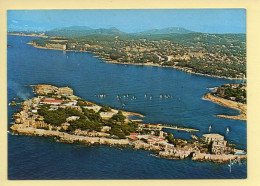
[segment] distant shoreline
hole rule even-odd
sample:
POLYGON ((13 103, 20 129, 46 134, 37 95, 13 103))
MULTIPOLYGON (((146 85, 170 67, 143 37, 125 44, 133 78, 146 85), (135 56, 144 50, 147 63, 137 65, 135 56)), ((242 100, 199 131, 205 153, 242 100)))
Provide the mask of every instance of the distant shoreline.
MULTIPOLYGON (((110 63, 126 65, 131 65, 148 66, 161 67, 166 68, 170 68, 177 69, 177 70, 192 74, 194 74, 198 75, 211 77, 216 78, 220 78, 232 80, 246 80, 246 78, 233 78, 224 76, 220 76, 205 74, 200 73, 196 72, 193 71, 189 69, 185 69, 185 67, 169 66, 163 66, 158 64, 150 63, 122 63, 115 60, 100 57, 99 54, 99 53, 90 52, 88 51, 70 50, 65 50, 56 48, 46 47, 39 46, 33 43, 30 42, 26 44, 29 44, 33 46, 33 47, 42 49, 59 50, 63 51, 80 52, 85 52, 95 54, 95 56, 92 56, 106 61, 104 62, 106 63, 110 63)), ((14 34, 10 34, 8 35, 26 36, 30 36, 32 35, 24 35, 14 34)), ((46 36, 38 36, 39 37, 48 37, 46 36)), ((38 37, 36 36, 32 36, 33 37, 38 37)))
POLYGON ((240 115, 233 116, 225 115, 216 115, 219 117, 225 118, 229 119, 242 120, 246 121, 247 119, 247 105, 242 103, 237 102, 225 99, 214 96, 210 93, 208 93, 203 96, 204 100, 205 99, 221 105, 224 106, 235 109, 240 111, 240 115))
POLYGON ((45 36, 30 34, 26 34, 12 33, 7 33, 7 35, 21 36, 30 37, 41 37, 46 38, 49 36, 45 36))
POLYGON ((104 59, 98 56, 93 56, 96 57, 97 57, 101 59, 106 60, 105 62, 108 63, 112 63, 126 65, 131 65, 148 66, 153 66, 157 67, 170 68, 177 69, 177 70, 192 74, 194 74, 204 76, 212 77, 216 78, 220 78, 232 80, 245 80, 247 79, 239 78, 234 78, 222 76, 211 75, 207 74, 197 73, 199 72, 188 71, 184 68, 183 67, 171 66, 164 66, 156 64, 144 63, 122 63, 112 60, 110 60, 104 59))

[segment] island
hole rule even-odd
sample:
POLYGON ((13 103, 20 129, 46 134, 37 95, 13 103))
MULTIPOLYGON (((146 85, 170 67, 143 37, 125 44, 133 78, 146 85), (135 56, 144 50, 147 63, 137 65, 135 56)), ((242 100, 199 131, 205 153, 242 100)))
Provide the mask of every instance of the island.
MULTIPOLYGON (((58 87, 51 85, 41 84, 33 87, 36 96, 21 103, 21 108, 13 115, 14 123, 10 126, 10 131, 23 135, 49 136, 54 138, 57 142, 76 143, 81 143, 89 145, 111 145, 129 146, 135 149, 143 149, 155 152, 156 156, 169 159, 181 159, 190 158, 197 161, 210 161, 218 163, 223 163, 232 160, 243 159, 247 158, 246 152, 243 150, 236 149, 234 144, 230 144, 222 135, 214 133, 204 134, 200 138, 192 133, 190 141, 175 138, 172 133, 164 132, 163 127, 171 128, 162 124, 148 124, 141 122, 136 122, 129 119, 129 115, 136 115, 140 117, 145 117, 140 114, 112 108, 106 105, 99 105, 81 98, 73 94, 73 89, 66 87, 58 87)), ((186 128, 182 129, 190 132, 195 130, 189 130, 186 128)))
POLYGON ((234 116, 222 115, 218 115, 216 116, 231 119, 243 120, 247 120, 247 114, 246 95, 246 86, 245 82, 240 84, 225 84, 215 89, 213 93, 208 93, 204 95, 204 99, 209 100, 211 101, 227 107, 235 109, 240 111, 240 115, 234 116))

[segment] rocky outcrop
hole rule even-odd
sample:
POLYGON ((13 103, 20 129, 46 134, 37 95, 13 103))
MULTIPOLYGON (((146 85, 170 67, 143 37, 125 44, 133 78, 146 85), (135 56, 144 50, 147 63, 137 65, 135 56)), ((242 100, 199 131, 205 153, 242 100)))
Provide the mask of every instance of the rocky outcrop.
POLYGON ((26 135, 46 136, 55 137, 61 142, 65 142, 70 143, 80 142, 88 144, 95 144, 114 145, 119 145, 123 146, 130 145, 130 143, 128 139, 113 139, 98 137, 81 136, 69 134, 64 132, 48 130, 41 129, 37 129, 32 127, 28 127, 24 128, 23 126, 18 124, 15 124, 10 127, 10 128, 12 132, 15 132, 19 134, 26 135))
POLYGON ((223 163, 231 161, 229 160, 241 159, 245 159, 248 157, 245 155, 238 155, 224 154, 218 155, 214 154, 198 153, 194 153, 192 159, 192 160, 199 161, 212 161, 218 163, 223 163))
POLYGON ((33 88, 36 94, 40 95, 44 95, 49 93, 53 93, 54 91, 58 90, 58 87, 50 85, 42 84, 43 85, 38 85, 33 88))

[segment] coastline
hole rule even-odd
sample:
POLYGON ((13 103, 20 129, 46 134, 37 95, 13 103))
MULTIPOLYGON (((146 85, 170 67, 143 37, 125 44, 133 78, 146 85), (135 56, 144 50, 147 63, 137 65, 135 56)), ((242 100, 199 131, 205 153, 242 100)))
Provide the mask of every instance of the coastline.
POLYGON ((214 96, 210 93, 208 93, 203 96, 204 100, 205 99, 221 105, 227 107, 235 109, 240 111, 240 115, 235 116, 223 115, 216 115, 219 117, 230 119, 241 120, 246 121, 247 119, 247 105, 242 103, 237 102, 229 100, 228 100, 214 96))
POLYGON ((185 69, 185 67, 169 66, 163 66, 158 64, 150 63, 152 62, 144 63, 125 63, 119 62, 115 60, 104 58, 103 58, 99 56, 101 54, 87 51, 69 50, 65 50, 56 48, 46 47, 39 46, 34 43, 28 42, 30 43, 26 43, 30 45, 31 45, 36 48, 44 49, 57 50, 65 51, 78 52, 85 52, 94 54, 96 55, 92 57, 94 57, 104 60, 105 63, 110 63, 126 65, 132 65, 147 66, 160 67, 167 68, 171 68, 188 73, 192 74, 196 74, 197 75, 210 77, 217 78, 227 79, 232 80, 246 80, 246 78, 233 78, 224 76, 220 76, 205 74, 200 73, 196 72, 193 71, 189 69, 185 69))
MULTIPOLYGON (((161 158, 174 159, 179 159, 181 160, 190 157, 195 161, 211 161, 215 163, 224 163, 231 160, 246 159, 247 157, 246 153, 241 154, 237 154, 237 152, 245 152, 242 150, 236 149, 229 146, 222 147, 227 150, 216 153, 211 153, 206 145, 207 141, 202 142, 186 141, 175 137, 173 142, 168 140, 169 134, 162 131, 162 124, 152 124, 136 123, 137 127, 123 137, 119 137, 118 133, 111 133, 107 131, 112 130, 113 125, 128 125, 128 119, 110 124, 103 122, 109 118, 99 121, 99 124, 104 123, 101 130, 92 129, 83 127, 80 125, 74 125, 72 121, 80 120, 80 116, 77 116, 78 111, 79 112, 84 114, 82 108, 77 104, 79 100, 82 102, 80 98, 74 95, 72 89, 68 87, 60 87, 60 88, 50 85, 41 84, 33 88, 35 92, 38 96, 23 102, 19 111, 13 115, 14 122, 10 127, 10 131, 22 135, 46 136, 55 138, 56 142, 75 143, 83 143, 88 145, 92 145, 96 144, 114 146, 112 145, 129 146, 135 149, 142 149, 152 151, 161 158), (53 112, 58 109, 62 116, 61 109, 74 109, 74 112, 70 110, 70 114, 66 115, 66 119, 59 124, 53 120, 54 124, 46 121, 43 112, 53 112), (78 126, 72 130, 67 128, 71 125, 78 126), (159 134, 155 134, 155 130, 159 130, 159 134), (45 108, 45 111, 41 110, 41 106, 45 108), (142 130, 150 131, 149 133, 142 130), (52 98, 48 97, 52 94, 52 98), (63 96, 63 100, 59 100, 63 96), (49 103, 49 107, 45 106, 49 103)), ((99 109, 95 111, 96 107, 101 107, 93 103, 88 101, 84 101, 91 105, 86 107, 90 107, 97 113, 99 109)), ((121 110, 124 116, 136 114, 136 113, 121 110)), ((192 138, 199 139, 194 134, 192 138)), ((113 108, 110 112, 116 113, 113 108)), ((85 119, 89 120, 89 114, 85 119)), ((219 134, 211 134, 215 136, 219 134)), ((46 116, 49 118, 50 114, 46 116)))
MULTIPOLYGON (((86 136, 74 135, 63 132, 47 130, 42 129, 38 129, 31 127, 24 128, 20 127, 16 124, 10 128, 12 132, 17 133, 20 135, 38 136, 49 137, 53 137, 56 142, 71 143, 69 144, 78 143, 82 143, 88 145, 98 145, 119 146, 126 147, 128 146, 133 148, 136 150, 142 149, 144 150, 157 152, 156 154, 159 158, 179 160, 182 160, 188 157, 193 153, 189 150, 185 149, 184 151, 180 150, 179 149, 179 153, 175 152, 174 154, 170 154, 163 151, 159 151, 158 146, 151 146, 144 143, 130 141, 129 139, 113 139, 102 137, 96 137, 86 136)), ((196 161, 204 162, 225 163, 229 162, 231 160, 243 159, 247 159, 247 155, 242 155, 220 154, 222 155, 216 154, 211 154, 205 153, 195 152, 191 158, 191 160, 196 161)))
MULTIPOLYGON (((114 60, 110 60, 102 58, 97 55, 98 56, 92 56, 95 57, 105 60, 105 63, 110 63, 126 65, 133 65, 146 66, 150 66, 166 68, 171 68, 188 73, 192 74, 196 74, 197 75, 210 77, 223 79, 236 80, 245 80, 247 79, 239 78, 234 78, 222 76, 211 75, 199 73, 198 72, 194 72, 190 70, 186 70, 186 69, 182 67, 172 66, 163 66, 158 64, 148 63, 124 63, 118 62, 114 60)), ((68 50, 71 51, 73 50, 68 50)))
POLYGON ((7 35, 21 36, 30 37, 37 37, 48 38, 48 36, 35 35, 31 34, 26 34, 12 33, 7 33, 7 35))

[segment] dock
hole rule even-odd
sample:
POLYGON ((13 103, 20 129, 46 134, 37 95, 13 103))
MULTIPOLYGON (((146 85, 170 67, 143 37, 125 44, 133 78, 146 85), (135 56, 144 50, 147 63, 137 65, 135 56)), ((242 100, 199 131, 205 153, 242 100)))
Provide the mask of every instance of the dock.
POLYGON ((134 122, 142 122, 144 120, 138 119, 135 119, 130 121, 134 122))
POLYGON ((163 127, 161 128, 176 130, 184 131, 189 132, 198 132, 199 130, 198 129, 186 128, 175 126, 174 126, 160 125, 163 127))

